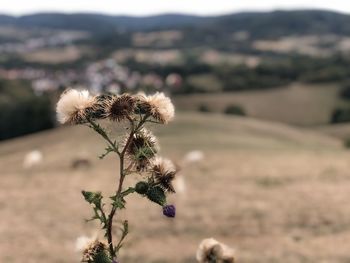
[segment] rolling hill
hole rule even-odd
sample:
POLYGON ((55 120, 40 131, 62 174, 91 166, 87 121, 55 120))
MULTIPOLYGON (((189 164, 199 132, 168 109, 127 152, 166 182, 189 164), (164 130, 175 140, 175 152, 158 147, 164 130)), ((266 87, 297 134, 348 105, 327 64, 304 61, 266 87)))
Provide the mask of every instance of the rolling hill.
POLYGON ((218 34, 224 34, 245 31, 249 32, 252 38, 274 38, 287 35, 322 34, 350 35, 350 16, 348 15, 329 11, 317 10, 295 10, 293 11, 255 12, 239 13, 217 16, 199 16, 179 14, 166 14, 144 17, 122 16, 117 16, 87 13, 66 14, 58 13, 42 13, 26 15, 17 17, 5 15, 0 15, 0 25, 7 25, 22 27, 32 27, 58 29, 80 30, 84 30, 98 34, 105 33, 111 33, 117 31, 141 31, 171 29, 176 29, 187 30, 195 27, 197 31, 210 32, 215 32, 218 34))
MULTIPOLYGON (((160 128, 158 132, 164 155, 176 160, 182 167, 181 173, 185 179, 187 189, 185 193, 170 197, 177 207, 177 216, 174 222, 162 217, 160 208, 138 197, 130 198, 127 211, 121 216, 129 218, 131 233, 122 255, 122 262, 173 263, 194 262, 195 251, 201 239, 208 237, 214 237, 235 248, 239 262, 284 262, 288 263, 320 260, 336 262, 344 262, 349 259, 348 250, 350 213, 348 207, 350 178, 348 173, 350 153, 342 148, 341 141, 314 132, 285 125, 266 122, 245 118, 192 114, 179 114, 174 124, 160 128), (204 161, 185 166, 183 156, 190 150, 201 150, 204 154, 204 161)), ((64 127, 0 143, 0 164, 1 168, 0 203, 2 222, 0 229, 0 262, 79 262, 79 253, 74 251, 74 242, 79 235, 92 235, 98 227, 92 223, 86 224, 83 219, 90 216, 90 209, 79 194, 81 190, 103 190, 107 195, 112 192, 115 180, 116 162, 112 155, 101 161, 96 157, 105 148, 102 140, 85 127, 64 127), (45 156, 42 164, 29 170, 22 168, 24 154, 38 148, 45 156), (91 161, 90 168, 72 169, 72 162, 78 158, 85 158, 91 161)), ((134 184, 136 179, 131 175, 127 183, 134 184)))
POLYGON ((334 109, 338 107, 347 105, 347 102, 343 101, 338 96, 341 85, 337 84, 316 84, 294 83, 281 88, 277 88, 264 90, 248 91, 225 93, 216 93, 185 95, 175 97, 175 103, 179 109, 184 110, 198 111, 201 105, 205 105, 211 112, 223 112, 230 105, 235 105, 239 106, 251 117, 296 125, 308 126, 317 125, 324 125, 329 123, 334 109))

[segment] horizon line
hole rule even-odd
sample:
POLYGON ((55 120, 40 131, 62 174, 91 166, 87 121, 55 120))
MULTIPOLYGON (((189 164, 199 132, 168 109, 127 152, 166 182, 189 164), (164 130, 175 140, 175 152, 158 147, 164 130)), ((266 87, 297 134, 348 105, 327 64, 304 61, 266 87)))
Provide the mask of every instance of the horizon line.
POLYGON ((278 12, 309 11, 318 11, 331 12, 341 14, 350 15, 350 12, 341 11, 329 8, 286 8, 252 9, 246 9, 236 10, 225 12, 220 12, 213 14, 198 14, 194 12, 178 11, 169 11, 159 12, 147 14, 142 14, 112 13, 101 11, 94 11, 88 10, 74 11, 42 10, 25 12, 20 14, 16 14, 11 12, 0 12, 0 15, 6 16, 17 17, 29 16, 33 15, 46 14, 62 14, 66 15, 85 14, 97 15, 114 16, 120 16, 140 18, 157 16, 168 15, 182 15, 186 16, 207 17, 212 17, 230 15, 246 13, 269 13, 278 12))

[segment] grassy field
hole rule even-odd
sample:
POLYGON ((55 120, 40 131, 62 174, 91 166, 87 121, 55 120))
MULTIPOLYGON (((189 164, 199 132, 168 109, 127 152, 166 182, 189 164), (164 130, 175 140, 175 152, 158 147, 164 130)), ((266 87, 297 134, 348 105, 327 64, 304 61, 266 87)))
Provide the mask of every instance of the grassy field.
POLYGON ((178 108, 186 110, 198 110, 199 106, 203 104, 207 106, 213 111, 218 111, 223 112, 228 105, 232 104, 241 106, 249 116, 263 119, 276 121, 285 123, 301 125, 308 125, 325 124, 329 123, 332 112, 336 106, 345 104, 338 97, 340 86, 335 84, 310 85, 308 84, 295 83, 287 87, 258 91, 246 91, 231 93, 209 94, 201 94, 178 96, 175 101, 178 108))
POLYGON ((80 46, 79 48, 75 46, 67 46, 69 47, 57 48, 51 48, 43 49, 29 53, 28 53, 23 56, 24 60, 28 61, 29 62, 41 63, 54 64, 66 63, 75 61, 79 59, 84 55, 90 53, 88 52, 92 52, 89 48, 80 46))
POLYGON ((339 123, 341 124, 326 125, 316 126, 315 129, 316 130, 325 134, 336 137, 342 139, 350 139, 350 125, 347 123, 339 123))
MULTIPOLYGON (((296 129, 287 125, 265 122, 252 119, 208 114, 180 114, 174 123, 158 130, 164 154, 181 164, 183 155, 192 150, 202 150, 205 156, 202 162, 184 166, 181 171, 187 185, 187 194, 171 196, 171 200, 177 205, 178 213, 176 220, 168 220, 161 215, 161 209, 138 197, 130 198, 127 212, 122 215, 130 220, 131 232, 120 262, 146 263, 187 263, 194 262, 194 255, 198 244, 203 238, 214 237, 235 248, 237 252, 238 262, 268 263, 275 262, 291 263, 300 262, 349 262, 350 222, 349 190, 350 186, 350 152, 344 149, 340 140, 303 129, 296 129)), ((80 190, 103 190, 107 195, 112 193, 116 178, 117 164, 111 155, 102 161, 96 158, 103 150, 103 141, 85 127, 65 127, 54 130, 6 142, 0 144, 0 163, 1 169, 0 202, 1 219, 0 230, 0 262, 53 263, 79 262, 79 254, 74 251, 74 242, 78 236, 91 234, 99 227, 92 223, 85 223, 84 219, 90 216, 91 211, 80 195, 80 190), (34 149, 42 150, 45 161, 39 166, 30 170, 22 169, 23 155, 34 149), (71 161, 82 156, 91 160, 91 169, 71 169, 71 161)), ((127 182, 132 184, 136 181, 131 175, 127 182)))

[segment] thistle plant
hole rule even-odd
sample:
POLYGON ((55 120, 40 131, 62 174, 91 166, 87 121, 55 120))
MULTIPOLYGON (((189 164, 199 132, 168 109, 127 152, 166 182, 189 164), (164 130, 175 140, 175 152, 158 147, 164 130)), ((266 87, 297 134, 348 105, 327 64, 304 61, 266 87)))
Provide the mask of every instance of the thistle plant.
POLYGON ((111 263, 119 262, 120 250, 129 231, 128 221, 124 220, 121 226, 122 232, 117 238, 113 236, 113 228, 119 211, 126 208, 126 197, 132 194, 136 194, 149 200, 162 207, 163 215, 171 218, 175 217, 176 211, 175 206, 167 203, 167 194, 175 192, 172 182, 176 174, 176 168, 171 161, 158 156, 159 149, 157 139, 145 126, 150 123, 154 124, 166 124, 174 118, 174 107, 170 99, 160 92, 150 96, 144 94, 132 95, 128 94, 116 95, 105 95, 91 96, 88 91, 68 90, 62 94, 57 104, 57 117, 62 124, 85 125, 92 129, 106 141, 105 151, 100 156, 100 160, 110 154, 115 154, 119 163, 119 171, 116 177, 117 181, 115 192, 109 199, 109 206, 102 192, 82 191, 83 198, 92 206, 93 216, 90 220, 97 220, 100 224, 105 233, 106 241, 94 240, 84 249, 82 262, 95 263, 111 263), (125 127, 126 134, 119 140, 101 124, 106 122, 125 127), (133 186, 125 186, 125 178, 131 176, 137 176, 139 181, 133 186))

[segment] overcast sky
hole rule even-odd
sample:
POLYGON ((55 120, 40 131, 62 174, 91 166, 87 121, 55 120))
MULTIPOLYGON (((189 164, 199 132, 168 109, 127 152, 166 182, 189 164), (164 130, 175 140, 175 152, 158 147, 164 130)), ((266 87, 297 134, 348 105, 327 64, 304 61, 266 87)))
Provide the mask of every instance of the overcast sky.
POLYGON ((176 12, 204 15, 211 15, 222 14, 241 11, 261 11, 279 9, 291 9, 314 8, 335 10, 346 13, 350 13, 350 0, 290 0, 286 1, 276 0, 0 0, 0 13, 6 13, 18 15, 36 12, 50 11, 67 12, 95 12, 113 14, 146 15, 163 13, 176 12))

